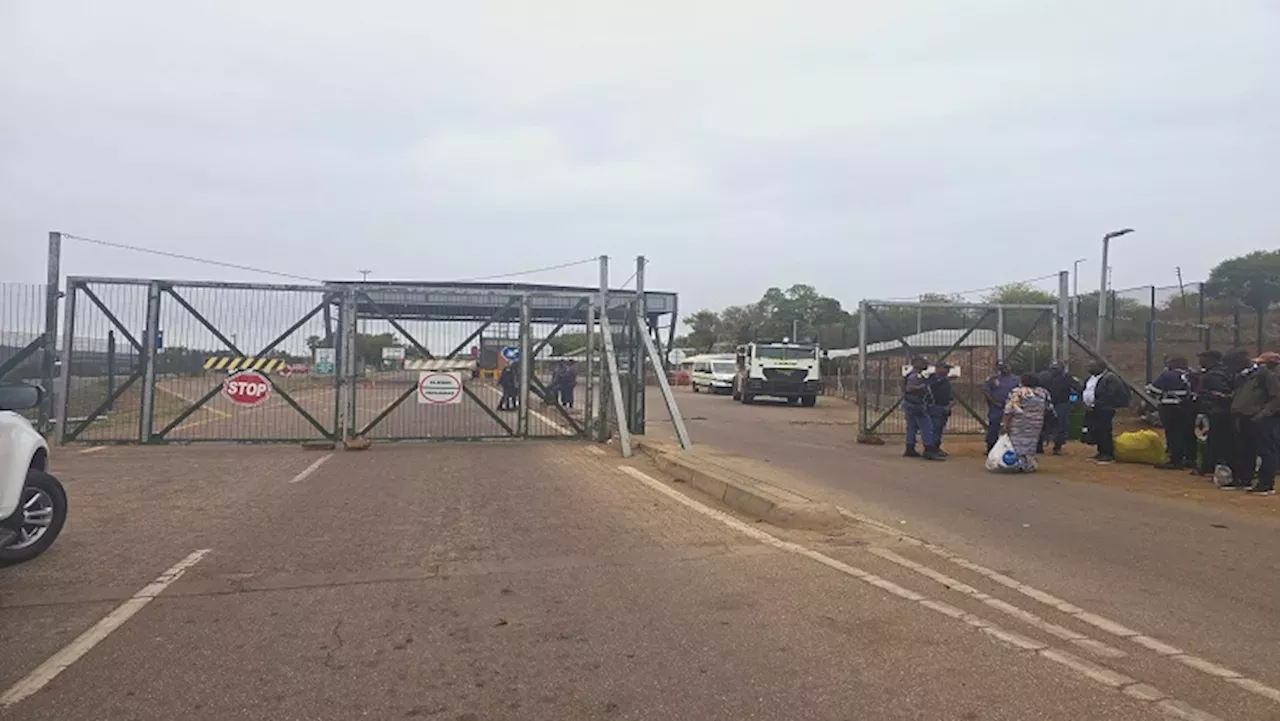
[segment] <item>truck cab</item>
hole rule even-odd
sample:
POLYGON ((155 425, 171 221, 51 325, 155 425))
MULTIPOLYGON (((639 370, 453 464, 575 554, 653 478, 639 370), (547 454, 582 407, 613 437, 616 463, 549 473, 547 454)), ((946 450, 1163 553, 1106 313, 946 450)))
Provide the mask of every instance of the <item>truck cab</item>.
POLYGON ((732 390, 733 398, 747 405, 762 396, 784 399, 789 403, 813 407, 821 390, 820 349, 815 345, 782 341, 756 341, 738 347, 736 355, 736 370, 732 390))

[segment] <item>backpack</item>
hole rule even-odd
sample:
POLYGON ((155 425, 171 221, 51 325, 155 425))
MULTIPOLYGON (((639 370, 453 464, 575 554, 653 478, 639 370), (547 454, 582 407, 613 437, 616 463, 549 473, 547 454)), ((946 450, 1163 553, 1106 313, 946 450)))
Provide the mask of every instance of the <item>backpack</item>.
POLYGON ((1117 409, 1127 408, 1130 404, 1132 399, 1132 392, 1129 386, 1118 375, 1110 374, 1112 382, 1108 384, 1108 397, 1107 401, 1109 405, 1117 409))

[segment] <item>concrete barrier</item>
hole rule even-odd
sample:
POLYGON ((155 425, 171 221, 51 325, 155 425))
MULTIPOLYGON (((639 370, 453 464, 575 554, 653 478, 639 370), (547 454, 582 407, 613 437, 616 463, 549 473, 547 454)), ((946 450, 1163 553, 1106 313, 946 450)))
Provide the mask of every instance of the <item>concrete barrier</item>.
POLYGON ((741 513, 780 527, 810 530, 827 530, 847 526, 847 521, 834 504, 814 501, 798 494, 734 472, 706 461, 693 454, 641 439, 637 444, 639 450, 652 460, 660 470, 678 480, 684 482, 741 513))

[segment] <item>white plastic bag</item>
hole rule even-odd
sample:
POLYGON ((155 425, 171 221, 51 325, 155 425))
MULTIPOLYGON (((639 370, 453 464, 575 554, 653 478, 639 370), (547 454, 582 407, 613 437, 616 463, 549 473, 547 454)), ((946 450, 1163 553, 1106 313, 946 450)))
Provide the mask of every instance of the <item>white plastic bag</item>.
POLYGON ((1014 450, 1012 442, 1007 434, 1002 434, 987 456, 986 465, 987 470, 995 472, 1005 472, 1017 470, 1018 466, 1018 457, 1014 450))

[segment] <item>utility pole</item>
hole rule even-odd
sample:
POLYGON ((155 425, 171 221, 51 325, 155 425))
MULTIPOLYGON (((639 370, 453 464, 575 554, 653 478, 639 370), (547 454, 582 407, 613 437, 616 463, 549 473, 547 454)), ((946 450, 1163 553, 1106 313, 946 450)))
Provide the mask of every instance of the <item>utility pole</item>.
POLYGON ((372 271, 373 270, 357 270, 362 276, 362 282, 367 282, 368 278, 372 271))
POLYGON ((1125 228, 1120 230, 1109 232, 1104 235, 1102 244, 1101 277, 1098 304, 1098 322, 1096 331, 1095 352, 1101 354, 1102 350, 1104 333, 1104 320, 1106 315, 1107 295, 1110 268, 1108 264, 1109 244, 1112 239, 1134 232, 1132 228, 1125 228))

